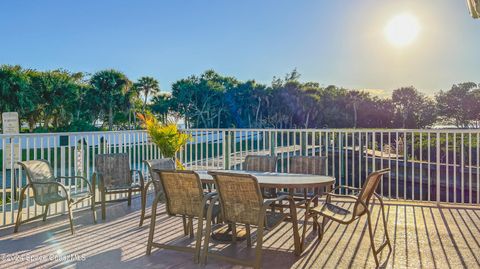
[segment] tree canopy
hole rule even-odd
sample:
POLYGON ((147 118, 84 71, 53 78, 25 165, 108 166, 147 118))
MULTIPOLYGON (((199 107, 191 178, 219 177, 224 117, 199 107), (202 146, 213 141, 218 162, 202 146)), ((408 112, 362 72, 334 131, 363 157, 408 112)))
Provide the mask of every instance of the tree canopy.
POLYGON ((480 127, 480 85, 473 82, 454 84, 451 89, 438 92, 433 99, 412 86, 394 89, 390 98, 380 98, 365 91, 348 89, 334 85, 322 86, 319 82, 303 81, 296 69, 282 77, 274 77, 269 85, 252 80, 242 81, 230 76, 224 76, 210 69, 199 75, 193 75, 174 82, 171 87, 171 92, 161 92, 156 78, 144 76, 133 82, 123 73, 112 69, 99 71, 91 75, 85 73, 62 70, 41 71, 23 68, 19 66, 2 65, 0 69, 0 112, 14 111, 18 112, 25 131, 35 132, 54 131, 87 131, 99 129, 122 129, 139 128, 134 116, 135 112, 151 113, 165 123, 171 115, 184 119, 186 127, 196 128, 427 128, 438 123, 453 124, 458 127, 480 127))

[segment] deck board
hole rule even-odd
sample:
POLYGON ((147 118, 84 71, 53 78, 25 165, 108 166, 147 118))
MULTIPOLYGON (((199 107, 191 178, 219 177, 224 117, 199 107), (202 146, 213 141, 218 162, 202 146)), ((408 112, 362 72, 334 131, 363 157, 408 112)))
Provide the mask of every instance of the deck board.
MULTIPOLYGON (((140 202, 137 197, 130 208, 124 203, 110 205, 107 209, 107 220, 93 225, 90 212, 86 210, 74 212, 76 235, 71 237, 66 215, 52 217, 45 222, 39 221, 21 226, 19 234, 12 234, 13 230, 11 226, 0 229, 0 268, 18 268, 33 267, 46 268, 67 266, 75 268, 202 268, 192 262, 191 254, 155 249, 150 257, 145 255, 149 221, 142 227, 138 227, 140 202), (71 261, 62 261, 54 258, 63 257, 68 254, 73 255, 71 261)), ((386 206, 388 217, 388 226, 394 250, 388 259, 384 253, 381 258, 388 268, 478 268, 480 264, 480 209, 473 207, 461 207, 453 206, 439 207, 435 204, 395 202, 389 202, 386 206)), ((265 235, 263 268, 373 268, 375 264, 371 254, 365 218, 348 226, 329 223, 324 239, 320 244, 316 243, 316 237, 309 224, 309 245, 301 257, 293 256, 293 237, 291 231, 291 224, 285 223, 265 235)), ((181 238, 183 231, 180 218, 171 218, 162 216, 157 219, 155 239, 163 242, 173 240, 178 245, 191 245, 192 241, 187 238, 181 238)), ((214 249, 230 255, 251 257, 253 250, 248 249, 244 241, 235 246, 215 243, 214 249)), ((373 218, 375 225, 377 244, 381 242, 382 227, 378 206, 374 206, 373 218)), ((210 258, 206 268, 242 268, 210 258)), ((352 206, 343 202, 343 206, 352 206)))

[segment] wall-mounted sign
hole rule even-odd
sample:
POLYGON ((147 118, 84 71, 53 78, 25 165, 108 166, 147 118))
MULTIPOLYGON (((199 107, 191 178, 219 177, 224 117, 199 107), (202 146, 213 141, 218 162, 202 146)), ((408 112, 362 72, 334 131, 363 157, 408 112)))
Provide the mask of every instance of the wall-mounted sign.
POLYGON ((3 113, 2 114, 2 124, 3 134, 18 134, 19 132, 19 120, 18 113, 16 112, 5 112, 3 113))

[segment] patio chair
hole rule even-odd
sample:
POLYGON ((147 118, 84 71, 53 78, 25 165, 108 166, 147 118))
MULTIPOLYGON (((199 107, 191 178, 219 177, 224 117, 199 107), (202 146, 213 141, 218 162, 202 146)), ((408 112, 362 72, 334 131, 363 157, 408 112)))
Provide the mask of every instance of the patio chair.
MULTIPOLYGON (((277 156, 263 155, 246 155, 243 167, 243 171, 262 172, 276 172, 277 167, 278 157, 277 156)), ((276 196, 276 190, 272 188, 266 189, 262 188, 261 190, 264 197, 272 198, 276 196)))
POLYGON ((159 200, 163 202, 165 201, 163 191, 158 173, 154 172, 153 169, 166 170, 174 170, 176 169, 175 165, 175 161, 171 158, 165 158, 161 159, 144 160, 145 165, 147 165, 150 177, 150 178, 145 185, 144 190, 142 194, 142 207, 139 227, 143 225, 144 220, 151 217, 151 215, 145 215, 146 200, 149 187, 153 184, 155 196, 160 193, 160 197, 159 200))
POLYGON ((262 155, 247 155, 245 158, 244 164, 243 166, 243 170, 247 171, 264 172, 275 172, 276 170, 276 165, 278 160, 278 156, 262 155))
MULTIPOLYGON (((236 224, 245 224, 248 247, 252 247, 250 229, 251 225, 257 226, 257 241, 255 251, 255 259, 251 261, 244 260, 222 255, 218 253, 209 252, 209 236, 205 237, 204 249, 202 256, 202 264, 205 265, 208 256, 212 256, 221 259, 237 264, 259 268, 261 267, 262 257, 262 249, 264 229, 270 230, 274 228, 284 220, 287 216, 286 214, 268 211, 267 208, 276 201, 281 201, 288 198, 288 196, 281 196, 274 198, 264 200, 256 177, 246 174, 239 174, 224 172, 208 172, 213 176, 216 187, 219 194, 217 199, 220 200, 221 215, 224 222, 232 226, 232 233, 233 242, 236 242, 236 224)), ((210 234, 211 230, 211 221, 207 220, 206 235, 210 234)))
MULTIPOLYGON (((326 175, 326 163, 327 157, 323 156, 293 156, 289 158, 289 172, 296 174, 322 175, 326 175)), ((291 189, 289 194, 291 195, 295 201, 298 201, 297 206, 301 206, 301 205, 310 201, 314 202, 314 206, 317 206, 319 197, 323 192, 323 190, 303 189, 295 190, 291 189)), ((305 239, 304 237, 305 231, 302 236, 301 245, 302 250, 305 239)), ((305 215, 305 220, 304 224, 307 223, 307 215, 305 215)), ((317 229, 315 221, 314 223, 314 230, 317 229)), ((307 226, 303 224, 303 229, 305 230, 307 226)))
POLYGON ((93 216, 94 224, 96 220, 95 212, 94 208, 95 202, 94 190, 89 182, 83 176, 61 176, 55 177, 53 170, 49 162, 45 160, 31 160, 29 161, 17 162, 23 168, 26 173, 28 184, 22 188, 18 208, 18 212, 14 230, 14 233, 18 232, 19 226, 24 223, 40 218, 43 218, 44 222, 48 216, 49 205, 65 201, 67 205, 71 233, 74 234, 73 218, 72 213, 72 207, 77 204, 87 199, 91 199, 91 208, 93 212, 93 216), (28 188, 32 188, 33 192, 33 197, 36 205, 44 206, 44 214, 22 221, 22 216, 23 202, 25 198, 25 193, 28 188), (64 179, 73 180, 75 181, 74 186, 78 186, 76 179, 82 180, 85 185, 86 190, 77 191, 73 193, 69 192, 67 187, 58 181, 64 179))
POLYGON ((322 224, 318 223, 318 219, 314 217, 314 219, 320 227, 318 235, 319 242, 322 240, 327 221, 330 220, 343 224, 349 224, 365 215, 367 216, 367 222, 372 251, 377 267, 379 266, 378 254, 383 250, 385 246, 389 247, 389 254, 391 253, 392 249, 387 229, 387 225, 384 206, 382 197, 375 192, 383 175, 388 173, 390 169, 383 169, 372 173, 368 176, 366 181, 361 189, 347 186, 338 186, 331 192, 327 194, 326 202, 321 206, 310 208, 307 205, 307 216, 305 222, 311 217, 322 216, 322 224), (375 198, 379 199, 380 207, 382 214, 382 218, 384 226, 385 238, 384 242, 377 248, 375 247, 371 216, 371 208, 369 210, 370 200, 375 198), (332 204, 331 199, 332 197, 341 198, 354 203, 353 209, 351 210, 332 204), (353 194, 347 195, 335 194, 334 191, 342 189, 353 191, 353 194))
MULTIPOLYGON (((292 156, 289 160, 289 173, 298 174, 321 175, 326 175, 326 163, 327 157, 323 156, 292 156)), ((294 194, 296 200, 306 200, 309 198, 313 198, 313 194, 312 190, 304 189, 300 191, 304 193, 299 193, 297 189, 294 194)))
MULTIPOLYGON (((117 194, 128 193, 128 199, 121 199, 111 200, 107 202, 115 202, 128 201, 128 206, 131 206, 132 194, 134 192, 138 192, 143 193, 144 187, 144 181, 141 171, 130 169, 129 158, 128 153, 118 153, 116 154, 99 154, 95 156, 95 171, 92 178, 92 185, 94 189, 98 183, 98 190, 99 188, 101 203, 102 219, 106 220, 106 194, 117 194), (140 179, 138 183, 133 182, 133 173, 137 173, 140 179)), ((143 199, 142 201, 142 208, 143 206, 143 199)))
POLYGON ((159 175, 162 187, 163 187, 166 204, 166 213, 170 216, 182 216, 184 221, 184 230, 185 228, 185 218, 189 218, 190 238, 193 238, 193 219, 197 217, 198 221, 196 244, 194 248, 188 247, 178 246, 153 242, 153 238, 155 230, 158 203, 162 195, 159 191, 152 204, 152 211, 150 227, 146 254, 150 256, 152 247, 154 247, 194 253, 194 262, 198 263, 200 254, 203 231, 203 220, 207 219, 207 226, 209 221, 218 216, 220 211, 217 205, 213 204, 212 198, 216 196, 216 193, 212 193, 204 194, 200 178, 196 172, 184 170, 180 171, 158 171, 159 175), (207 209, 210 215, 207 217, 207 209), (209 200, 211 206, 209 207, 209 200))

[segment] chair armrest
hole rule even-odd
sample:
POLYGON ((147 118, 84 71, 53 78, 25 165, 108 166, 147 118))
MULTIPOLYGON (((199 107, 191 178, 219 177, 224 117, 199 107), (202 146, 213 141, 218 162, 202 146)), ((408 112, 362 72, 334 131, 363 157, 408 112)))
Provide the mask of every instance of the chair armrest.
POLYGON ((312 201, 314 201, 314 200, 319 198, 319 196, 320 195, 316 194, 305 202, 306 209, 308 212, 308 210, 311 206, 312 201))
POLYGON ((327 193, 326 196, 325 202, 327 203, 331 203, 331 199, 332 197, 339 198, 344 198, 349 199, 358 200, 358 197, 353 195, 339 194, 334 193, 334 191, 327 193))
POLYGON ((56 178, 57 180, 60 179, 69 179, 71 178, 76 179, 80 179, 86 183, 89 189, 90 193, 93 193, 93 189, 92 185, 85 177, 81 176, 60 176, 56 178))
POLYGON ((362 190, 361 189, 361 188, 352 187, 350 186, 340 185, 336 187, 330 192, 335 192, 336 190, 343 189, 358 191, 362 190))
POLYGON ((218 193, 217 192, 214 192, 206 194, 203 196, 202 205, 205 205, 208 201, 217 196, 218 196, 218 193))
POLYGON ((212 193, 205 194, 204 197, 210 199, 215 196, 219 194, 216 192, 210 192, 212 193))
POLYGON ((266 209, 269 206, 273 203, 278 201, 282 201, 283 200, 288 199, 289 196, 287 195, 280 195, 282 196, 277 196, 279 197, 264 200, 262 208, 266 209))
POLYGON ((142 187, 143 189, 144 183, 144 179, 143 175, 141 171, 136 169, 131 169, 130 172, 132 176, 134 173, 135 172, 139 175, 140 179, 140 184, 142 187))
POLYGON ((358 197, 353 195, 344 195, 340 194, 328 193, 327 195, 327 199, 332 197, 339 198, 345 198, 349 199, 358 200, 358 197))

